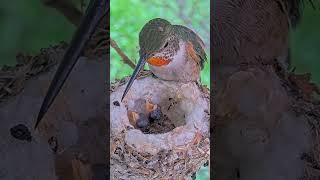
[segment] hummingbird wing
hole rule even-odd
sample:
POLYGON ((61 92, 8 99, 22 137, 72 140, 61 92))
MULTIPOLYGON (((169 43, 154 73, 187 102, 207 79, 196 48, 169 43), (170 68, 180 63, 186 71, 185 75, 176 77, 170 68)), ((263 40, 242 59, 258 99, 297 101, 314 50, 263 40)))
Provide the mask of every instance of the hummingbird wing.
POLYGON ((202 70, 204 66, 204 64, 207 60, 207 58, 204 48, 205 50, 205 45, 201 38, 193 31, 190 29, 184 26, 180 25, 173 25, 174 29, 181 37, 181 38, 187 42, 188 53, 191 55, 192 59, 196 61, 201 67, 202 70))
POLYGON ((74 35, 70 44, 63 58, 51 83, 47 93, 40 109, 35 127, 36 128, 47 111, 53 102, 55 98, 60 91, 64 83, 74 66, 94 31, 101 19, 106 15, 109 10, 109 0, 91 0, 84 16, 79 27, 74 35))

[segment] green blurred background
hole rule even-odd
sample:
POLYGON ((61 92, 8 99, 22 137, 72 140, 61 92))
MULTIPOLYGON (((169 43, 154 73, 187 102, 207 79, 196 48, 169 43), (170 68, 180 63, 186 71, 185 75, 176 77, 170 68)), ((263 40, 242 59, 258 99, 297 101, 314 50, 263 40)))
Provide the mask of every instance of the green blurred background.
MULTIPOLYGON (((16 0, 9 3, 1 3, 0 10, 0 66, 5 65, 15 65, 15 55, 20 52, 30 54, 37 54, 41 48, 56 44, 62 41, 69 41, 75 29, 64 17, 55 10, 43 6, 40 0, 16 0)), ((180 24, 188 26, 201 36, 207 46, 206 50, 210 60, 209 47, 209 0, 176 0, 172 1, 130 0, 111 0, 111 36, 118 44, 123 51, 135 62, 138 58, 138 34, 143 25, 149 20, 156 17, 161 17, 170 21, 175 24, 180 24)), ((293 65, 298 73, 309 72, 313 73, 313 81, 320 85, 320 28, 320 10, 315 11, 309 6, 307 6, 302 19, 296 30, 291 32, 291 42, 293 65)), ((111 48, 111 80, 132 74, 132 69, 128 66, 123 64, 115 51, 111 48)), ((209 62, 200 76, 204 84, 210 85, 210 75, 209 62)), ((208 168, 202 168, 199 172, 197 178, 203 180, 208 178, 208 168)))

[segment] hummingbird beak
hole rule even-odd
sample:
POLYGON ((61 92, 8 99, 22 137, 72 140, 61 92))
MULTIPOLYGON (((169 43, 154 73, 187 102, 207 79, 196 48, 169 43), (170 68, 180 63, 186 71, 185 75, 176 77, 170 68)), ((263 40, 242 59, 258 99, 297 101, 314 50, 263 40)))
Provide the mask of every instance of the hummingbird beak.
POLYGON ((147 56, 144 56, 140 57, 138 64, 136 66, 136 68, 135 68, 133 73, 127 85, 123 95, 121 99, 121 101, 123 100, 130 88, 133 83, 133 82, 136 78, 138 74, 143 68, 146 62, 147 56))
POLYGON ((71 42, 63 58, 51 83, 47 93, 43 102, 39 113, 37 119, 37 121, 34 128, 36 129, 42 118, 45 114, 53 102, 55 98, 58 94, 64 83, 74 66, 82 52, 86 44, 90 39, 90 38, 97 26, 101 19, 106 15, 109 10, 109 0, 91 0, 85 13, 83 17, 80 25, 73 37, 71 42))

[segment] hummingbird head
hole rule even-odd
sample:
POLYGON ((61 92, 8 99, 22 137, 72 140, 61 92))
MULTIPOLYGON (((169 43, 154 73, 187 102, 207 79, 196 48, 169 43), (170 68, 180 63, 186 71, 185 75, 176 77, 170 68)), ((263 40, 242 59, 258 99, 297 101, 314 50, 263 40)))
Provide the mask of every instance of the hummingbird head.
POLYGON ((122 101, 131 86, 133 82, 136 78, 138 74, 143 68, 146 62, 154 66, 163 66, 169 64, 178 48, 179 42, 172 30, 172 24, 166 20, 159 18, 155 18, 146 23, 142 29, 139 34, 139 41, 140 51, 139 49, 140 58, 136 67, 128 83, 122 98, 122 101))
POLYGON ((150 20, 141 30, 139 35, 140 57, 144 57, 146 62, 154 66, 163 66, 169 64, 172 59, 174 52, 172 51, 176 48, 172 48, 178 44, 172 30, 172 25, 166 20, 159 18, 155 18, 157 19, 150 20))

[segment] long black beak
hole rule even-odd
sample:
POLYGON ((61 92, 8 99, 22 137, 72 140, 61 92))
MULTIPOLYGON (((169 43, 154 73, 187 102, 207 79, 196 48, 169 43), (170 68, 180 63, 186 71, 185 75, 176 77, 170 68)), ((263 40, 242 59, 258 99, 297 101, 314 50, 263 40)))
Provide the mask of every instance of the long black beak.
POLYGON ((39 113, 37 119, 37 121, 34 128, 36 129, 41 120, 49 108, 60 91, 65 81, 73 68, 79 57, 82 53, 84 48, 103 16, 105 16, 109 10, 109 0, 91 0, 85 13, 82 19, 79 27, 74 35, 72 39, 69 47, 64 55, 64 56, 51 83, 47 93, 43 102, 39 113))
POLYGON ((146 56, 141 56, 143 57, 140 57, 139 61, 127 85, 123 95, 121 99, 121 101, 123 100, 130 88, 136 78, 138 74, 143 68, 146 62, 146 56))

